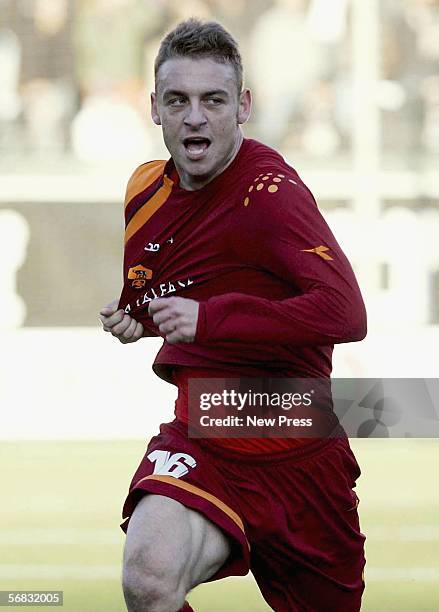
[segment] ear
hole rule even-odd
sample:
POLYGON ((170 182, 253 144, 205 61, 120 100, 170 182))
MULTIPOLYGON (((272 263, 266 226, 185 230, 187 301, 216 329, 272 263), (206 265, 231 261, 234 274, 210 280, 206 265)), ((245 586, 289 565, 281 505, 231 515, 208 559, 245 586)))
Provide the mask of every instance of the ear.
POLYGON ((158 110, 157 95, 154 91, 151 94, 151 115, 153 122, 157 125, 161 125, 161 121, 160 116, 158 110))
POLYGON ((252 103, 252 97, 250 89, 244 89, 242 93, 241 93, 239 97, 238 120, 238 124, 242 124, 246 123, 249 118, 251 113, 252 103))

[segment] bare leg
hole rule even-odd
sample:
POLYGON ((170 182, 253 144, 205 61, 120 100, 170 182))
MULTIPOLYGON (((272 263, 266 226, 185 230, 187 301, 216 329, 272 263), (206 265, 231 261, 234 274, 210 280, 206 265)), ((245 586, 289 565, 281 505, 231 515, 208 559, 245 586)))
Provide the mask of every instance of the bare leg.
POLYGON ((177 612, 183 607, 187 593, 195 586, 212 576, 224 563, 230 552, 230 545, 226 537, 219 528, 199 513, 188 508, 173 499, 163 496, 147 494, 139 502, 130 520, 124 552, 123 587, 126 604, 129 612, 177 612))

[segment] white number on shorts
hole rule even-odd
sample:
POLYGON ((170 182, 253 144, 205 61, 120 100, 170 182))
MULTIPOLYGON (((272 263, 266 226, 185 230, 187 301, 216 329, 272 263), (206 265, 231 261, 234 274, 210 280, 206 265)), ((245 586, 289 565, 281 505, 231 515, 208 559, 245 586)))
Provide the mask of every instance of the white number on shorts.
POLYGON ((193 468, 196 467, 196 459, 185 453, 176 453, 171 456, 170 451, 160 450, 155 450, 146 457, 152 462, 155 463, 154 470, 154 474, 171 476, 177 478, 179 478, 185 475, 189 472, 189 467, 193 468))

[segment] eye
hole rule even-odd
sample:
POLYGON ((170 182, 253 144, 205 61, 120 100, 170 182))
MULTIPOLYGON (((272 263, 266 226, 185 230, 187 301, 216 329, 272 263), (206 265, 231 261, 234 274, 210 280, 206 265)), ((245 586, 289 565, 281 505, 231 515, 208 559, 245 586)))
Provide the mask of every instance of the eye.
POLYGON ((206 101, 209 105, 213 105, 214 106, 219 105, 223 103, 223 100, 220 98, 213 96, 211 96, 207 98, 206 101))
POLYGON ((186 100, 182 97, 173 97, 175 98, 170 98, 167 103, 169 106, 174 107, 179 107, 184 105, 185 101, 186 100))

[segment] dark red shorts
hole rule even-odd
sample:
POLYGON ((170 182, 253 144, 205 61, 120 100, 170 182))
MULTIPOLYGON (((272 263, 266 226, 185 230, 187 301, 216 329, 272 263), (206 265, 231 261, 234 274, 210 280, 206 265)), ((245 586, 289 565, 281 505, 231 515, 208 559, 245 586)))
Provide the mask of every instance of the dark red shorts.
POLYGON ((266 601, 277 612, 354 612, 359 610, 364 586, 363 578, 365 537, 360 530, 357 510, 358 498, 353 490, 360 470, 346 438, 318 440, 303 447, 275 454, 249 456, 214 446, 210 440, 191 440, 187 438, 187 429, 178 420, 161 426, 159 435, 153 438, 134 476, 124 505, 122 529, 126 531, 130 517, 139 499, 147 492, 168 496, 201 513, 221 528, 231 541, 233 553, 211 581, 231 575, 244 575, 251 570, 266 601))

